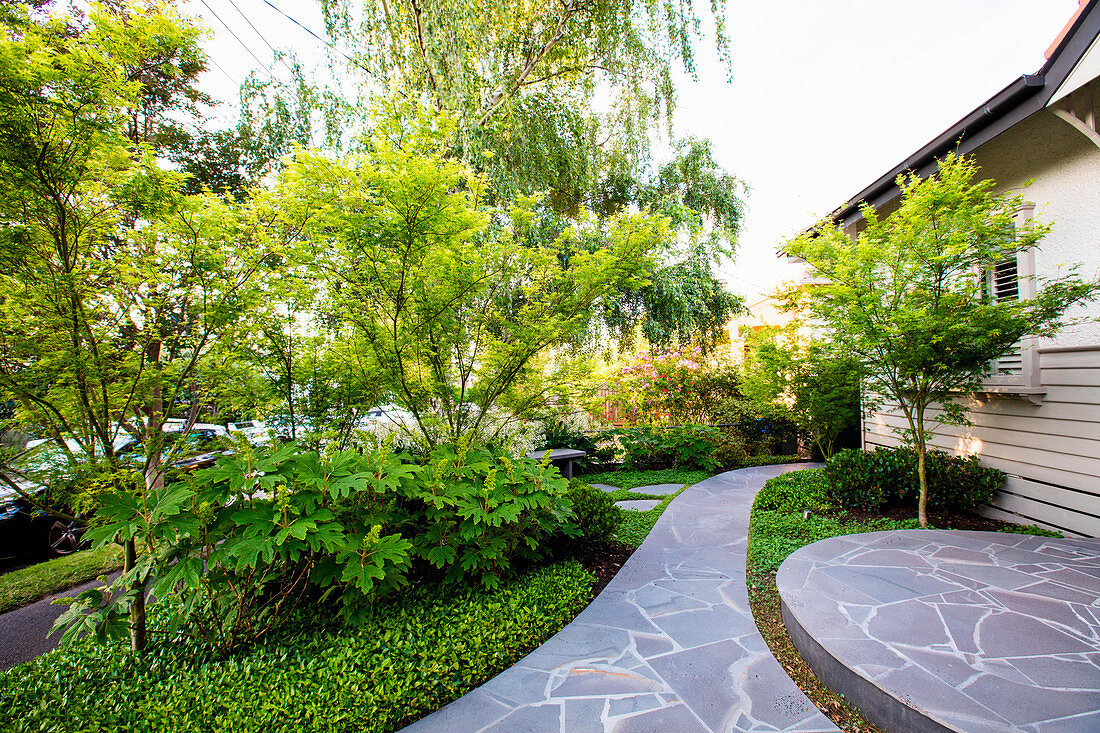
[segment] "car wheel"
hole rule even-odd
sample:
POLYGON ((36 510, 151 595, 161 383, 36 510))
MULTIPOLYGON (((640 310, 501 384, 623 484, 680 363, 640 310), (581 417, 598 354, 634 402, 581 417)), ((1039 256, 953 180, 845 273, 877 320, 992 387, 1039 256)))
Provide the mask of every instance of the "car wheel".
POLYGON ((81 532, 82 528, 74 523, 60 520, 53 520, 47 524, 47 552, 52 557, 58 557, 71 554, 79 549, 81 532))

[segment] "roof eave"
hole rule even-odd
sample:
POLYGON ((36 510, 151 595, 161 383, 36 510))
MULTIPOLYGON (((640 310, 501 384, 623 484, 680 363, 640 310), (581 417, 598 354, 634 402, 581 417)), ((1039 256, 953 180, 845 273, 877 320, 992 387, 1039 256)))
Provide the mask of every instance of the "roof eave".
POLYGON ((1046 106, 1100 33, 1100 0, 1090 0, 1082 4, 1050 50, 1048 60, 1038 72, 1021 76, 906 159, 865 188, 832 213, 831 218, 848 223, 860 219, 860 207, 865 203, 877 208, 895 199, 901 193, 895 182, 899 174, 914 173, 923 177, 935 171, 940 160, 949 153, 967 154, 1046 106))

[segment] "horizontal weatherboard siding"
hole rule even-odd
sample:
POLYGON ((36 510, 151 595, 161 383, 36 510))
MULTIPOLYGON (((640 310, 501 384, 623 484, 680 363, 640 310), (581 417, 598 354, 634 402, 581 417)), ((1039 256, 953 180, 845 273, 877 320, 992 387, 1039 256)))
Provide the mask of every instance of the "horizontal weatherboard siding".
MULTIPOLYGON (((934 426, 929 445, 954 453, 979 454, 983 463, 1006 472, 1008 480, 985 513, 992 517, 1018 523, 1037 524, 1084 536, 1100 536, 1100 346, 1040 351, 1040 389, 1046 390, 1039 406, 1022 398, 1002 395, 984 395, 969 402, 971 426, 934 426)), ((864 422, 865 448, 899 445, 901 441, 894 429, 907 427, 906 419, 893 407, 886 405, 864 422)))

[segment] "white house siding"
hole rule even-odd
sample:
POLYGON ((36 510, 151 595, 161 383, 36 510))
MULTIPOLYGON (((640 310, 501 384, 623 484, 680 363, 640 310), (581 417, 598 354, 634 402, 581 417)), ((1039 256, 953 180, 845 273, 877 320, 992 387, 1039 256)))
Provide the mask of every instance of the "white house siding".
MULTIPOLYGON (((985 176, 995 180, 999 191, 1012 190, 1035 204, 1035 219, 1054 226, 1035 255, 1036 274, 1040 277, 1056 277, 1076 265, 1080 276, 1086 279, 1100 279, 1100 148, 1083 134, 1048 110, 1044 110, 1012 128, 978 149, 974 155, 985 176)), ((1085 321, 1070 326, 1053 339, 1040 339, 1039 347, 1100 345, 1100 308, 1094 303, 1076 307, 1067 315, 1085 321)))
MULTIPOLYGON (((1073 535, 1100 536, 1100 303, 1075 307, 1069 315, 1079 321, 1052 338, 1039 341, 1039 390, 1045 390, 1039 405, 1019 396, 989 395, 970 401, 972 427, 937 427, 931 445, 958 454, 978 454, 984 464, 1001 469, 1009 476, 1005 486, 985 513, 1001 520, 1047 526, 1073 535)), ((1054 225, 1035 256, 1036 274, 1048 277, 1061 275, 1076 264, 1078 274, 1087 279, 1100 279, 1100 147, 1049 111, 1042 111, 976 150, 975 156, 984 176, 997 180, 997 189, 1017 191, 1035 205, 1035 218, 1054 225)), ((865 447, 898 445, 899 438, 892 428, 906 426, 900 412, 885 410, 864 420, 865 447)))
MULTIPOLYGON (((1019 397, 987 394, 969 401, 971 427, 936 426, 930 445, 959 455, 979 454, 983 464, 1003 470, 1009 478, 985 514, 1007 521, 1045 526, 1081 536, 1100 536, 1100 346, 1040 350, 1041 385, 1047 391, 1039 405, 1019 397)), ((864 423, 865 448, 899 445, 900 440, 892 428, 905 426, 904 417, 894 408, 871 416, 864 423)))

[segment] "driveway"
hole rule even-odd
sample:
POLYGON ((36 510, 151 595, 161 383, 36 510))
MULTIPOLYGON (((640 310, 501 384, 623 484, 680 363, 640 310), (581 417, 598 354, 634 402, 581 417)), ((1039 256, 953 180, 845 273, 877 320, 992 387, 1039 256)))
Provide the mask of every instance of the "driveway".
MULTIPOLYGON (((43 654, 56 648, 61 636, 60 632, 46 638, 54 622, 68 607, 62 604, 51 606, 51 601, 59 598, 72 597, 84 590, 98 585, 100 581, 96 580, 55 594, 26 606, 0 615, 0 670, 6 670, 43 654)), ((117 577, 117 573, 110 576, 112 580, 117 577)))

